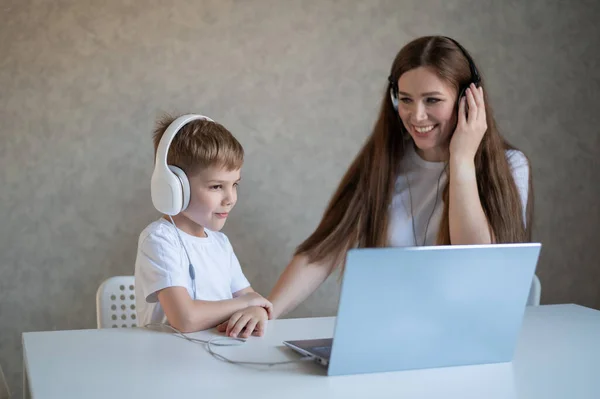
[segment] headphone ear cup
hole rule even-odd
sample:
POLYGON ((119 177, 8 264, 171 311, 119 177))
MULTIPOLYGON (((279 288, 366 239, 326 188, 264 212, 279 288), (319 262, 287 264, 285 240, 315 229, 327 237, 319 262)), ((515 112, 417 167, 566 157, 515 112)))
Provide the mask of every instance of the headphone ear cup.
POLYGON ((151 180, 151 196, 154 207, 160 212, 164 214, 173 216, 179 213, 182 203, 182 192, 180 178, 168 169, 155 168, 151 180))
POLYGON ((181 192, 181 198, 182 202, 181 204, 181 208, 178 213, 184 210, 188 207, 190 199, 190 185, 187 176, 183 170, 178 167, 172 165, 168 165, 169 169, 176 175, 180 183, 179 188, 181 192))
MULTIPOLYGON (((470 84, 468 84, 461 88, 461 89, 458 96, 457 104, 456 105, 458 111, 460 107, 460 102, 462 99, 462 98, 466 96, 466 91, 470 84)), ((468 116, 468 102, 465 102, 465 116, 468 116)))
POLYGON ((458 97, 458 101, 460 102, 460 101, 466 94, 466 90, 469 86, 470 85, 465 85, 460 89, 458 97))
POLYGON ((398 111, 398 99, 394 91, 393 87, 391 87, 390 90, 390 96, 392 104, 395 110, 398 111))

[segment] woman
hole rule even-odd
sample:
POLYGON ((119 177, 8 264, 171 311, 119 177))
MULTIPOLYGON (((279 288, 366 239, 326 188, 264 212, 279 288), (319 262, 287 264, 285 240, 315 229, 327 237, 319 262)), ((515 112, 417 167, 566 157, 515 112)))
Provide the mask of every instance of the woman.
MULTIPOLYGON (((499 133, 484 91, 485 86, 474 63, 465 49, 452 39, 438 36, 417 38, 402 48, 394 60, 378 118, 372 133, 342 179, 317 228, 297 249, 293 258, 279 279, 269 298, 273 305, 273 318, 277 318, 293 309, 315 291, 336 268, 343 268, 347 250, 354 247, 479 244, 526 242, 531 240, 532 194, 530 167, 526 157, 506 142, 499 133)), ((218 327, 229 335, 246 337, 258 327, 246 311, 233 314, 230 320, 218 327)))

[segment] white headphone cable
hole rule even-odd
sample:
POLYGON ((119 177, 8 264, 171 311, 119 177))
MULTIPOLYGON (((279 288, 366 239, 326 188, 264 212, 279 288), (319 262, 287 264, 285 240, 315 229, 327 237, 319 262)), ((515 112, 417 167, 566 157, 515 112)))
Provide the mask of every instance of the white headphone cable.
MULTIPOLYGON (((422 246, 425 246, 427 235, 428 227, 432 217, 435 211, 438 199, 439 193, 439 187, 441 178, 444 173, 447 169, 448 163, 446 163, 440 174, 437 181, 436 195, 435 200, 432 211, 427 221, 422 246)), ((418 246, 417 238, 416 235, 414 218, 412 197, 409 178, 408 174, 405 174, 406 179, 408 187, 410 204, 411 216, 412 227, 415 246, 418 246)))
POLYGON ((177 329, 167 324, 155 323, 149 323, 144 326, 144 328, 159 327, 166 327, 173 331, 174 335, 194 343, 201 343, 206 345, 206 348, 210 355, 217 359, 228 363, 242 365, 250 365, 271 366, 287 364, 308 361, 314 358, 307 356, 299 359, 286 361, 274 362, 239 361, 230 359, 214 351, 212 347, 242 346, 247 340, 242 338, 222 337, 214 337, 208 340, 205 340, 189 337, 177 329), (224 343, 229 341, 231 343, 224 343))
POLYGON ((175 229, 176 233, 183 248, 185 252, 186 256, 188 260, 188 270, 192 283, 193 299, 196 300, 197 298, 196 292, 195 275, 195 269, 191 262, 191 260, 188 252, 184 244, 178 228, 170 215, 168 215, 169 218, 175 229))

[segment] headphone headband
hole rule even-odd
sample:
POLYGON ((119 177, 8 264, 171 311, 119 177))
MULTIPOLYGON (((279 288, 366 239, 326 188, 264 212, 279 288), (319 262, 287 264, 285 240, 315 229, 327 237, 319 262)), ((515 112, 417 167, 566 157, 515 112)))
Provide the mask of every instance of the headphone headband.
POLYGON ((459 43, 455 40, 449 37, 445 36, 443 37, 453 42, 461 51, 467 60, 469 64, 469 66, 471 73, 471 79, 473 83, 477 86, 480 84, 481 79, 477 69, 474 62, 469 54, 465 48, 459 43))
POLYGON ((215 122, 206 116, 195 114, 188 114, 179 117, 170 124, 162 136, 156 151, 154 171, 153 172, 151 182, 151 194, 153 204, 158 211, 165 214, 173 216, 186 209, 189 203, 190 195, 189 181, 184 171, 174 165, 168 165, 167 161, 169 148, 176 134, 187 124, 196 120, 205 120, 211 122, 215 122))
POLYGON ((159 166, 166 169, 168 168, 167 161, 168 151, 173 140, 177 133, 188 123, 197 120, 206 120, 211 122, 215 122, 213 120, 205 116, 196 114, 189 114, 178 117, 170 124, 162 136, 156 151, 155 168, 159 166))

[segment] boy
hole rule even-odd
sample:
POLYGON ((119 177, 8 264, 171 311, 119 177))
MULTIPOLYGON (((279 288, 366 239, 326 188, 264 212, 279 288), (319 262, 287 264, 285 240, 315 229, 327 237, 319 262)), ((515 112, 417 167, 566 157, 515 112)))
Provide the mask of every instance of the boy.
POLYGON ((237 193, 244 153, 242 146, 226 128, 206 117, 198 115, 185 115, 178 118, 167 117, 158 122, 154 135, 154 145, 156 157, 152 191, 153 201, 158 210, 165 212, 164 199, 175 204, 180 197, 179 208, 151 223, 140 233, 135 268, 136 309, 140 325, 167 322, 181 332, 192 332, 214 327, 245 309, 244 323, 246 327, 242 336, 247 337, 253 332, 262 336, 272 304, 254 291, 242 271, 238 260, 226 235, 220 232, 237 200, 237 193), (172 179, 166 186, 169 190, 174 180, 179 192, 174 194, 167 190, 155 188, 155 175, 172 179))

